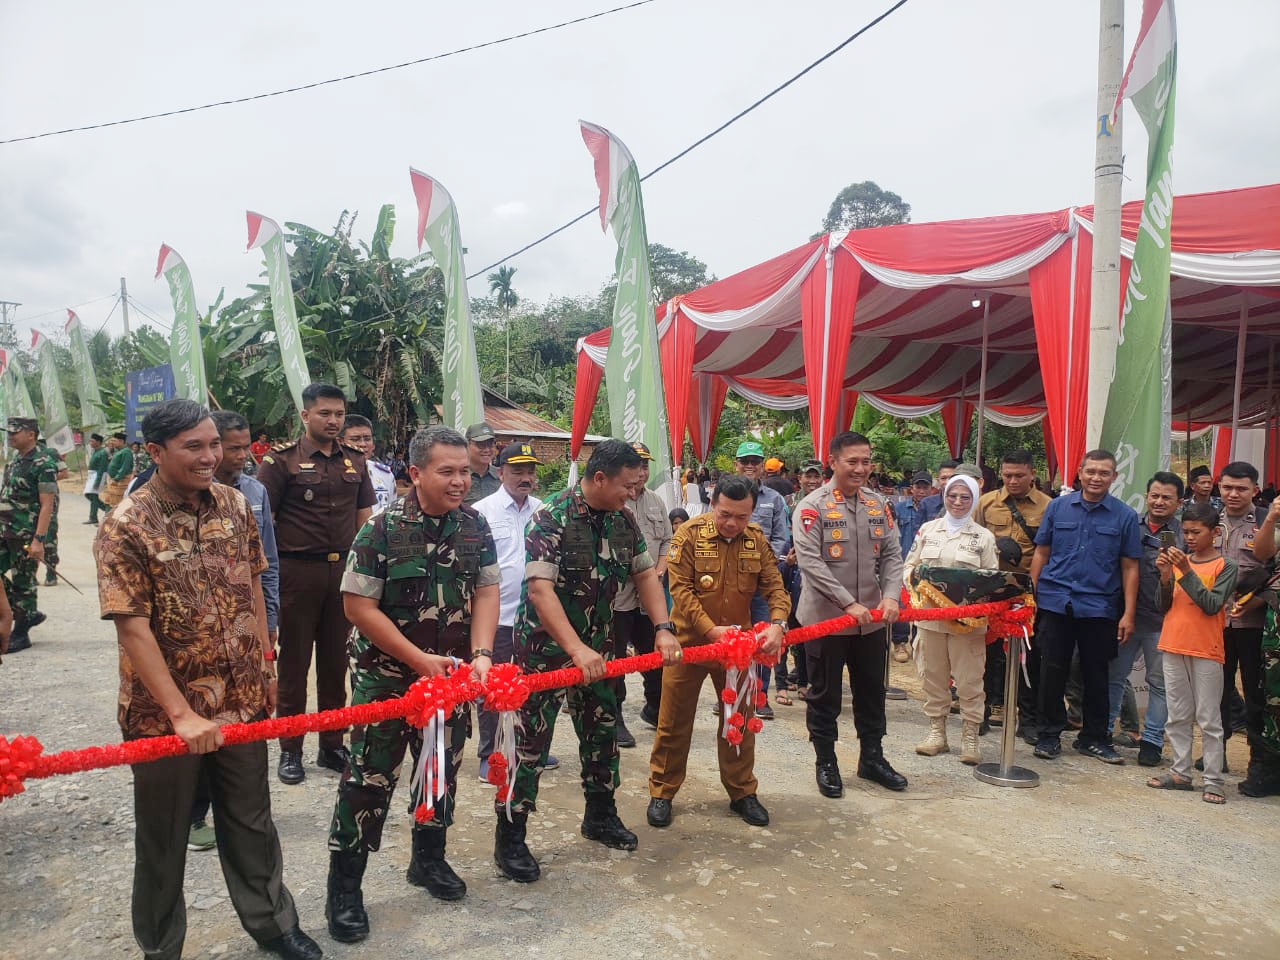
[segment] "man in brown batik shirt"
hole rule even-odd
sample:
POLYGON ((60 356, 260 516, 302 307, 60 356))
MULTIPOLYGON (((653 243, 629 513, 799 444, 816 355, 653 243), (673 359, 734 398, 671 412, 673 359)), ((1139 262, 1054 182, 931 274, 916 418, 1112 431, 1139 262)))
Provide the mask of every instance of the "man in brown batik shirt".
POLYGON ((224 746, 221 724, 262 719, 275 705, 275 677, 267 639, 266 610, 259 575, 267 566, 251 508, 237 489, 212 482, 221 454, 220 437, 207 409, 191 400, 170 400, 155 407, 143 422, 143 432, 157 469, 150 482, 125 497, 103 521, 94 545, 102 617, 115 622, 120 649, 119 721, 126 740, 177 733, 187 744, 190 753, 134 766, 135 855, 132 927, 145 957, 166 960, 180 958, 187 926, 182 888, 192 801, 202 774, 208 780, 220 856, 230 897, 246 931, 264 948, 289 958, 320 958, 321 949, 300 930, 293 899, 283 884, 281 846, 271 817, 265 742, 224 746))

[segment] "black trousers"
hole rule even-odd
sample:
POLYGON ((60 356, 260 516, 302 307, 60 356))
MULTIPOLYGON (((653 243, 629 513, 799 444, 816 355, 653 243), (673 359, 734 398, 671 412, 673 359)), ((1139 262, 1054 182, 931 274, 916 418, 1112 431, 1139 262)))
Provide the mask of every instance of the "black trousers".
POLYGON ((183 882, 193 801, 201 775, 206 776, 212 800, 217 849, 230 898, 244 929, 260 943, 277 937, 299 924, 294 902, 283 882, 282 848, 271 816, 266 743, 259 742, 223 747, 213 753, 172 757, 133 766, 136 831, 132 918, 135 937, 145 956, 154 960, 176 960, 181 956, 187 926, 183 882))
POLYGON ((1224 633, 1224 679, 1222 705, 1223 740, 1230 738, 1232 730, 1231 717, 1236 671, 1239 667, 1245 705, 1246 733, 1250 740, 1256 740, 1261 733, 1265 706, 1261 644, 1262 640, 1262 628, 1225 628, 1224 633))
POLYGON ((1003 642, 995 642, 986 644, 985 655, 985 666, 983 682, 986 708, 988 717, 992 706, 1004 706, 1004 696, 1006 655, 1003 642))
POLYGON ((838 719, 841 709, 844 674, 848 673, 853 695, 853 711, 855 728, 863 750, 878 749, 886 731, 885 696, 884 679, 888 653, 888 630, 881 629, 865 635, 827 636, 804 643, 811 692, 806 703, 806 722, 811 742, 830 743, 838 739, 838 719))
MULTIPOLYGON (((483 761, 488 760, 494 750, 498 720, 497 712, 487 710, 477 701, 479 735, 478 756, 483 761)), ((513 626, 498 625, 492 647, 493 651, 492 663, 508 663, 514 660, 513 626)))
MULTIPOLYGON (((280 557, 280 595, 281 599, 278 664, 278 717, 307 713, 308 703, 308 678, 314 651, 318 708, 322 711, 346 707, 347 642, 350 626, 344 614, 340 585, 345 563, 280 557)), ((342 746, 344 729, 319 733, 320 747, 330 749, 342 746)), ((302 751, 303 736, 280 740, 281 751, 302 751)))
POLYGON ((1078 739, 1082 744, 1109 744, 1112 738, 1108 727, 1109 705, 1109 663, 1117 654, 1117 621, 1104 618, 1084 618, 1042 610, 1038 616, 1037 637, 1041 652, 1038 716, 1041 739, 1058 740, 1068 723, 1065 697, 1073 653, 1078 651, 1083 688, 1082 717, 1083 726, 1078 739))
MULTIPOLYGON (((653 624, 641 608, 614 611, 613 629, 614 658, 626 658, 628 643, 633 647, 637 655, 652 653, 655 647, 655 632, 653 624)), ((660 705, 662 682, 662 668, 641 673, 645 703, 656 715, 660 705)), ((619 676, 616 680, 618 704, 622 703, 626 697, 625 679, 619 676)))

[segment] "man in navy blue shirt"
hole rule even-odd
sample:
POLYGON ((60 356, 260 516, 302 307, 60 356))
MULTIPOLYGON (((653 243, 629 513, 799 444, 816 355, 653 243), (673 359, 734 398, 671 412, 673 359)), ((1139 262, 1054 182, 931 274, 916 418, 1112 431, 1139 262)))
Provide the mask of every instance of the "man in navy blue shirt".
POLYGON ((1041 648, 1039 703, 1040 733, 1034 754, 1048 760, 1061 755, 1060 736, 1067 723, 1064 696, 1073 653, 1078 648, 1083 685, 1083 727, 1074 745, 1078 751, 1112 764, 1125 762, 1112 746, 1108 720, 1109 707, 1108 680, 1110 661, 1117 656, 1118 646, 1134 634, 1140 563, 1143 553, 1137 512, 1107 493, 1116 476, 1115 455, 1102 449, 1087 452, 1079 472, 1081 489, 1055 499, 1047 507, 1035 539, 1036 548, 1030 571, 1039 610, 1036 636, 1041 648))

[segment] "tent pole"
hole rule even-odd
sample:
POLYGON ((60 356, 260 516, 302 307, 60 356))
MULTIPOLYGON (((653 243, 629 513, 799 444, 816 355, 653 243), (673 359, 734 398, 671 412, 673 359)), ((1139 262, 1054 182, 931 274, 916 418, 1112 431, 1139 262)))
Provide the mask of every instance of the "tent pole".
POLYGON ((1100 445, 1107 402, 1114 373, 1118 336, 1121 266, 1121 215, 1123 171, 1123 155, 1120 119, 1117 113, 1115 126, 1111 126, 1111 115, 1118 93, 1124 66, 1124 0, 1100 0, 1100 13, 1095 150, 1094 224, 1091 293, 1086 450, 1100 445))
POLYGON ((1233 401, 1232 428, 1229 459, 1235 462, 1237 451, 1245 352, 1248 322, 1248 307, 1247 294, 1242 291, 1237 339, 1236 360, 1233 401))
POLYGON ((1263 470, 1263 485, 1273 482, 1274 447, 1273 428, 1274 405, 1273 388, 1274 340, 1268 343, 1268 361, 1266 394, 1267 398, 1267 413, 1264 449, 1265 464, 1263 470))
POLYGON ((986 387, 987 383, 990 299, 990 294, 984 294, 983 299, 984 307, 978 409, 977 433, 976 442, 976 464, 981 469, 983 462, 983 451, 986 387))
POLYGON ((1190 407, 1187 408, 1185 424, 1186 430, 1186 448, 1185 452, 1186 462, 1186 474, 1189 479, 1191 469, 1191 446, 1192 440, 1191 435, 1192 429, 1190 415, 1190 407))

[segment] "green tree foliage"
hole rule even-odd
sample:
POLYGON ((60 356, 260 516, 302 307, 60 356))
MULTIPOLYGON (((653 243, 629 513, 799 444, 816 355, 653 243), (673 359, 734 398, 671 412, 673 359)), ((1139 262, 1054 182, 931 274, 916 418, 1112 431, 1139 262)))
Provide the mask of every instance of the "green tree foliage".
POLYGON ((821 233, 906 223, 910 222, 911 207, 897 194, 883 189, 872 180, 849 184, 836 195, 822 223, 821 233))

